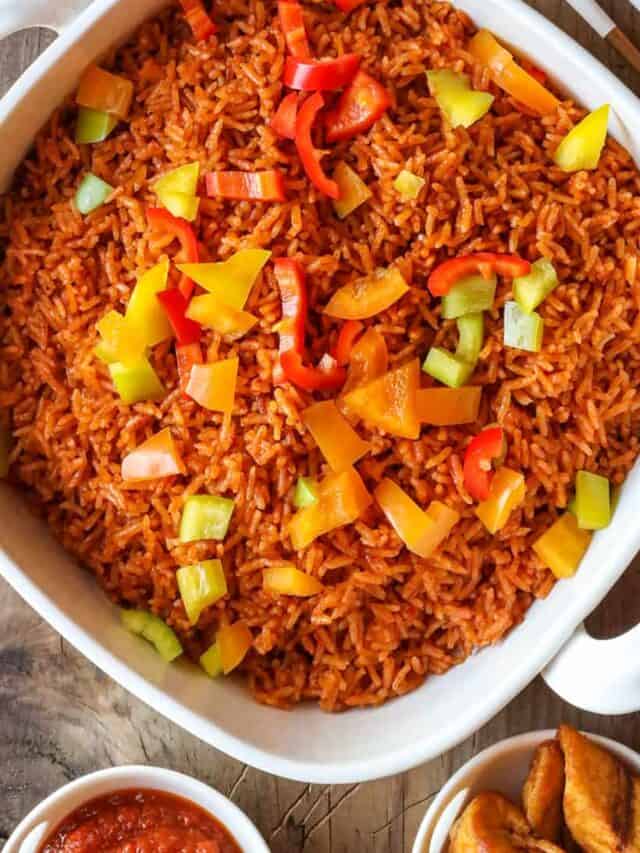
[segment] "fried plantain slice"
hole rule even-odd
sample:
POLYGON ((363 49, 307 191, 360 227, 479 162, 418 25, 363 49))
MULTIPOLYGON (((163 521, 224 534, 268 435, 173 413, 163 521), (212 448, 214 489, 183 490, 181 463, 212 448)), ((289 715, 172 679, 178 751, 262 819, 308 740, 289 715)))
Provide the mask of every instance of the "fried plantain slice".
POLYGON ((559 738, 565 760, 564 816, 570 833, 585 853, 640 853, 640 786, 637 779, 632 777, 623 764, 607 751, 567 725, 559 729, 559 738))
POLYGON ((486 791, 476 796, 466 808, 451 830, 449 853, 538 853, 563 853, 562 849, 548 841, 536 839, 522 811, 508 799, 500 794, 486 791))
POLYGON ((534 832, 542 838, 554 842, 559 842, 563 823, 562 805, 564 788, 564 758, 560 746, 555 739, 543 743, 536 749, 523 790, 523 802, 525 816, 534 832))

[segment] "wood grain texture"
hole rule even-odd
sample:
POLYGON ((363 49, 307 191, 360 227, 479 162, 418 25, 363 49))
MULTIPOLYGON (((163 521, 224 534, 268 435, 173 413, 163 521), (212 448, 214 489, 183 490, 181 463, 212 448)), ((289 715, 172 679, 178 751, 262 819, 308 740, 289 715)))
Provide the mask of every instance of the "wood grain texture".
MULTIPOLYGON (((306 785, 278 779, 245 766, 212 749, 164 719, 121 689, 69 646, 4 584, 0 582, 0 767, 0 841, 4 841, 19 819, 47 794, 65 782, 92 770, 125 763, 152 763, 190 773, 228 794, 259 826, 274 853, 408 853, 427 805, 448 777, 474 753, 504 737, 532 729, 556 726, 562 719, 640 749, 640 715, 606 718, 581 713, 564 705, 538 679, 479 732, 445 756, 400 776, 363 785, 339 786, 306 785)), ((640 561, 636 561, 607 601, 590 619, 591 630, 598 636, 613 636, 640 620, 640 561)), ((589 49, 640 94, 640 75, 627 68, 614 50, 596 37, 563 0, 537 0, 531 3, 589 49)), ((0 44, 0 91, 4 90, 49 42, 51 35, 35 31, 11 37, 0 44)), ((640 45, 640 16, 626 0, 600 0, 622 30, 640 45)))

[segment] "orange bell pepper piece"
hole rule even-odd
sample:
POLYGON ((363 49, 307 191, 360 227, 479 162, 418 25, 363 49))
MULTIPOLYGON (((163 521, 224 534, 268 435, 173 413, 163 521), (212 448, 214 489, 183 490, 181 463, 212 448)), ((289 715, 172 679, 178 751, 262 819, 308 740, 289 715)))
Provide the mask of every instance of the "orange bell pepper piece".
POLYGON ((124 457, 121 468, 123 481, 128 482, 136 482, 152 480, 184 473, 185 467, 169 428, 166 428, 143 443, 124 457))
POLYGON ((417 407, 417 395, 420 373, 420 362, 416 359, 401 366, 395 368, 369 383, 353 390, 344 396, 344 403, 348 411, 390 434, 417 440, 420 432, 420 424, 417 407))
POLYGON ((193 364, 186 390, 186 394, 208 410, 222 412, 230 416, 233 409, 237 379, 239 361, 237 356, 220 361, 206 364, 193 364))
POLYGON ((392 267, 388 269, 380 269, 371 275, 354 280, 340 288, 335 292, 324 310, 327 315, 342 319, 360 320, 369 318, 387 309, 405 294, 409 290, 409 286, 400 272, 397 268, 392 267))
POLYGON ((495 534, 504 527, 513 511, 524 501, 526 493, 525 482, 523 474, 503 466, 495 472, 491 481, 488 499, 479 504, 476 509, 476 514, 490 533, 495 534))
POLYGON ((301 509, 294 515, 289 523, 289 533, 294 549, 300 550, 306 547, 318 537, 344 525, 352 523, 358 519, 371 503, 372 499, 357 471, 352 467, 338 474, 331 474, 318 484, 318 501, 301 509))
POLYGON ((392 480, 384 478, 374 491, 374 495, 385 516, 409 550, 416 554, 425 558, 429 558, 448 536, 460 517, 459 513, 439 501, 433 501, 425 512, 409 496, 405 491, 392 480))
POLYGON ((375 328, 369 328, 353 346, 349 359, 349 369, 346 381, 341 395, 338 401, 338 405, 341 410, 346 411, 348 407, 344 405, 344 395, 355 388, 367 384, 386 373, 388 369, 388 350, 383 336, 375 328))
POLYGON ((330 400, 313 404, 302 412, 302 420, 311 433, 328 463, 335 472, 340 472, 352 466, 372 448, 369 442, 362 440, 343 415, 339 411, 334 401, 330 400))
POLYGON ((419 420, 424 423, 436 426, 445 426, 472 423, 477 420, 483 389, 479 386, 466 386, 461 388, 442 388, 438 387, 421 389, 417 390, 417 407, 419 420))
POLYGON ((134 91, 133 83, 125 78, 106 71, 95 65, 90 65, 86 70, 81 78, 76 97, 76 103, 80 106, 85 107, 116 116, 121 119, 126 119, 130 109, 134 91))
POLYGON ((516 63, 511 53, 499 44, 492 34, 486 30, 480 30, 471 40, 469 44, 469 52, 481 63, 489 68, 491 78, 497 85, 526 106, 542 116, 555 112, 559 105, 558 99, 526 70, 516 63))
POLYGON ((320 581, 291 565, 269 567, 263 571, 263 588, 270 593, 303 597, 313 596, 323 591, 324 587, 320 581))
POLYGON ((220 654, 220 660, 224 674, 228 674, 242 662, 251 647, 253 640, 252 634, 244 622, 238 621, 231 625, 221 627, 216 636, 216 640, 220 654))

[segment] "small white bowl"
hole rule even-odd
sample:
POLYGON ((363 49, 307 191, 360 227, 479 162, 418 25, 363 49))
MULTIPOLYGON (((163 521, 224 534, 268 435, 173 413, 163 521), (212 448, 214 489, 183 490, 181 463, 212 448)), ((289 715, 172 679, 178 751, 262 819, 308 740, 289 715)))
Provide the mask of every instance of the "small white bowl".
MULTIPOLYGON (((483 791, 497 791, 511 798, 516 803, 520 801, 522 787, 527 775, 534 751, 539 744, 556 736, 556 730, 543 730, 520 735, 500 742, 482 751, 459 769, 442 789, 428 810, 421 824, 411 853, 444 853, 448 832, 455 819, 473 796, 483 791)), ((631 769, 640 774, 640 754, 621 744, 606 738, 589 734, 590 739, 598 742, 626 763, 631 769)))
POLYGON ((227 798, 202 782, 177 772, 150 766, 124 766, 99 771, 80 778, 66 785, 51 795, 25 817, 6 842, 3 853, 35 853, 50 832, 69 814, 84 803, 94 798, 120 790, 136 788, 153 789, 180 796, 195 803, 216 818, 231 834, 244 853, 270 853, 268 848, 258 830, 243 812, 227 798))

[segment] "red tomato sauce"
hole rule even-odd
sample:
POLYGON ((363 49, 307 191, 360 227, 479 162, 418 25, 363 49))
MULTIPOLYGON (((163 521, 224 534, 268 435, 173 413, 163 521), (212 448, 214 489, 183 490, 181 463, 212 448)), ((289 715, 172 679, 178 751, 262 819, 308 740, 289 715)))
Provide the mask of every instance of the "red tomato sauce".
POLYGON ((226 828, 208 813, 192 802, 172 794, 154 790, 137 789, 119 791, 96 798, 80 806, 63 820, 41 846, 39 853, 243 853, 226 828))

